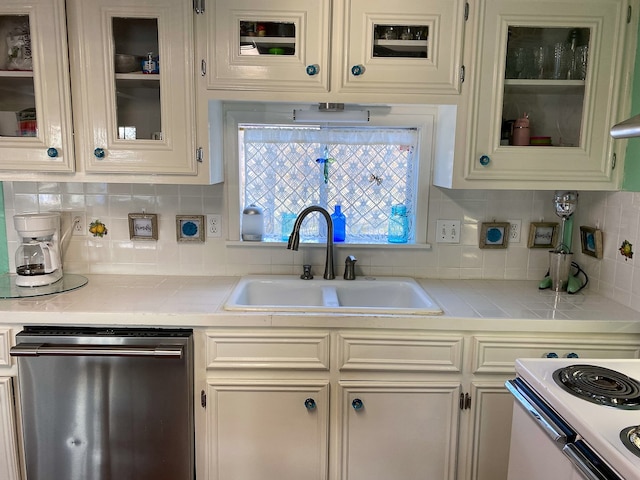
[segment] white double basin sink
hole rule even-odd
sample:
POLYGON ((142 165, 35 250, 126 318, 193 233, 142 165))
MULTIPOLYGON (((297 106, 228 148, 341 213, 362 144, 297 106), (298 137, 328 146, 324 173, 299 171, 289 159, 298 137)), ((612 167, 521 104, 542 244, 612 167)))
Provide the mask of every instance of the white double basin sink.
POLYGON ((242 278, 232 292, 224 306, 224 310, 241 311, 257 311, 325 313, 378 314, 416 315, 439 315, 443 313, 440 308, 414 279, 406 277, 359 277, 354 280, 345 280, 341 279, 325 280, 321 277, 310 280, 303 280, 298 276, 290 275, 250 275, 242 278))

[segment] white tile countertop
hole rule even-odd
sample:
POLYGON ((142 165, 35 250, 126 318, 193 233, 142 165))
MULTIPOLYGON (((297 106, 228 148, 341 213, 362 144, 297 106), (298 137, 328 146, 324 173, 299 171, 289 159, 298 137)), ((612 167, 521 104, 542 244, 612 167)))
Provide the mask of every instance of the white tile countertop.
POLYGON ((239 277, 103 275, 85 275, 89 281, 87 285, 71 292, 37 297, 0 300, 0 324, 147 325, 187 327, 227 326, 379 328, 490 331, 518 331, 640 333, 640 313, 588 290, 572 295, 537 289, 537 281, 417 279, 425 290, 441 307, 445 314, 437 316, 347 315, 264 312, 232 312, 223 310, 225 301, 238 281, 239 277))

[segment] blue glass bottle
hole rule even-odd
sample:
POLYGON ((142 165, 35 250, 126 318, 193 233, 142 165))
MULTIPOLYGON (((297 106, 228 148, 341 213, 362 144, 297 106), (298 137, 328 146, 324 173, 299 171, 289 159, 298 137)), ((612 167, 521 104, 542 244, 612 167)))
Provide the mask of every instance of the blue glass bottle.
POLYGON ((333 237, 334 242, 344 242, 346 237, 346 217, 341 211, 341 205, 335 205, 333 214, 331 214, 331 218, 333 223, 333 237))
POLYGON ((405 205, 400 204, 392 206, 391 215, 389 219, 388 234, 388 241, 391 243, 407 243, 409 234, 409 226, 407 214, 407 210, 405 205))

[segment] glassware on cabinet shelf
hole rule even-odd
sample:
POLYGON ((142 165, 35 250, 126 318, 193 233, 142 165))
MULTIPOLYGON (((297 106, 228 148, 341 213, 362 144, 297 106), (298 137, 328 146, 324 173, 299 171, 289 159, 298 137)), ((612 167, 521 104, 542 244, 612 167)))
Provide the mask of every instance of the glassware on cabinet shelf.
POLYGON ((428 41, 429 27, 425 25, 405 25, 375 24, 373 28, 374 41, 373 46, 372 57, 424 58, 428 58, 428 41))
POLYGON ((30 26, 29 15, 0 15, 0 32, 4 32, 5 36, 0 41, 4 45, 1 51, 5 54, 0 55, 0 137, 21 137, 28 136, 32 137, 37 135, 37 113, 35 108, 36 102, 33 73, 33 64, 30 34, 30 26))
POLYGON ((291 21, 284 21, 280 22, 253 20, 251 21, 240 21, 240 55, 295 55, 297 46, 296 39, 296 24, 291 21))
MULTIPOLYGON (((552 146, 580 146, 582 130, 582 120, 585 97, 585 81, 588 69, 588 55, 590 32, 589 28, 567 28, 528 26, 511 26, 508 31, 504 80, 502 119, 503 124, 513 124, 525 111, 535 120, 530 127, 531 138, 550 137, 552 146)), ((509 140, 509 145, 515 145, 513 134, 509 140)), ((503 130, 501 137, 504 141, 505 135, 503 130)))
POLYGON ((161 104, 161 90, 159 58, 155 52, 160 52, 158 36, 158 22, 156 18, 142 18, 114 17, 112 21, 113 41, 116 57, 116 66, 123 57, 127 59, 131 56, 134 60, 130 68, 116 69, 115 75, 117 136, 118 140, 162 140, 162 135, 156 135, 162 131, 161 104))

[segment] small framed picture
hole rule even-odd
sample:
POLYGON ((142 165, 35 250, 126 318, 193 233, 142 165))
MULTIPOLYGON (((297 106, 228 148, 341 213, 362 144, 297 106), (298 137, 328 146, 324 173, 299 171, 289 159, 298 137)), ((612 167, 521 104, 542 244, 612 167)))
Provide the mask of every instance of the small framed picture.
POLYGON ((205 219, 203 215, 176 215, 176 233, 178 242, 205 242, 205 219))
POLYGON ((500 249, 507 248, 508 242, 508 233, 511 225, 507 222, 492 222, 490 223, 482 223, 481 228, 479 244, 479 248, 484 249, 500 249))
POLYGON ((582 252, 583 253, 599 259, 602 258, 603 252, 603 236, 601 230, 592 227, 580 226, 580 233, 582 252))
POLYGON ((530 225, 529 231, 528 248, 555 248, 558 234, 558 223, 550 222, 532 222, 530 225))
POLYGON ((156 214, 149 214, 143 213, 137 214, 131 213, 128 214, 130 239, 134 240, 158 240, 158 219, 156 214))

